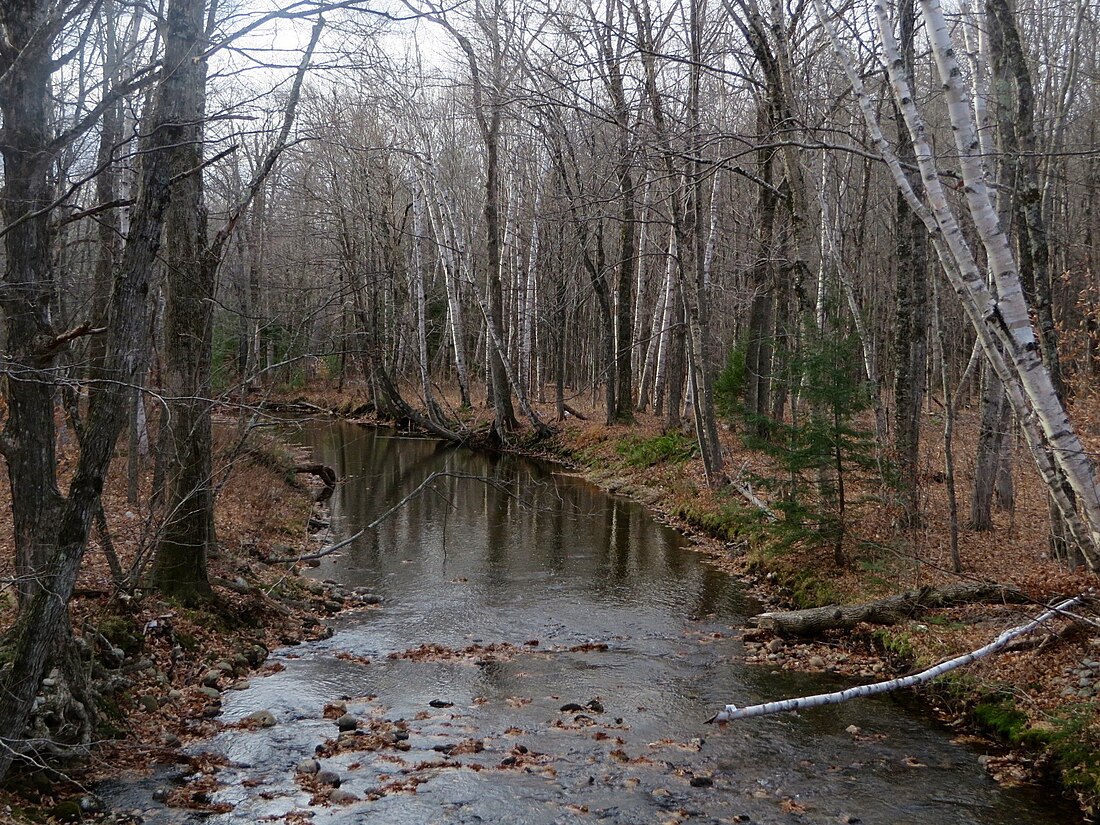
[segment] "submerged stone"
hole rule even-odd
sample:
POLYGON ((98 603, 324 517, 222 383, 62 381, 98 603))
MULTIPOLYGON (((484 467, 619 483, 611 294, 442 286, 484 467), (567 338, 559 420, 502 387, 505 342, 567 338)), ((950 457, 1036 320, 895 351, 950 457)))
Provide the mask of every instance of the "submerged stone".
POLYGON ((245 717, 246 722, 254 723, 263 728, 269 728, 276 725, 276 717, 268 710, 258 710, 245 717))

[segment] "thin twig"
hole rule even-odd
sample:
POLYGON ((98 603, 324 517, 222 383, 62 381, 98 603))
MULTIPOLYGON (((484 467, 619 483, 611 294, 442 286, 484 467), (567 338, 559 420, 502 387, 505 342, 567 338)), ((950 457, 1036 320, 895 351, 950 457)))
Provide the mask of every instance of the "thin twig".
POLYGON ((306 561, 319 559, 329 555, 341 549, 354 542, 365 533, 366 527, 353 535, 335 544, 314 553, 308 554, 302 554, 291 557, 284 557, 265 560, 270 564, 296 563, 306 561))

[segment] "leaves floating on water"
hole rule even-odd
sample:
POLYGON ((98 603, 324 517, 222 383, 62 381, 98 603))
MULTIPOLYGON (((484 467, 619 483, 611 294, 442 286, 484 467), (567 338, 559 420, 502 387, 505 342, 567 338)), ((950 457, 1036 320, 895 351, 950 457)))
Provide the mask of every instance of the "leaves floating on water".
POLYGON ((344 661, 351 662, 362 665, 367 665, 371 664, 370 658, 345 651, 340 651, 334 654, 334 658, 344 661))
POLYGON ((573 653, 582 652, 603 652, 609 650, 609 645, 602 642, 588 642, 581 644, 572 646, 568 648, 568 651, 573 653))

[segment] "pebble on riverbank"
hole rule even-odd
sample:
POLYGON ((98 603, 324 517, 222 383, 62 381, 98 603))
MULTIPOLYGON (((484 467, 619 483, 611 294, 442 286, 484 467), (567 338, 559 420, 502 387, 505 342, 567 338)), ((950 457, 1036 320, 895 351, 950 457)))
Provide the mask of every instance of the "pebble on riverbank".
POLYGON ((822 642, 796 642, 773 637, 768 631, 749 629, 742 635, 745 651, 742 661, 748 664, 772 666, 785 670, 815 672, 828 672, 846 676, 861 677, 880 677, 889 670, 882 657, 872 654, 861 654, 849 648, 842 648, 822 642))

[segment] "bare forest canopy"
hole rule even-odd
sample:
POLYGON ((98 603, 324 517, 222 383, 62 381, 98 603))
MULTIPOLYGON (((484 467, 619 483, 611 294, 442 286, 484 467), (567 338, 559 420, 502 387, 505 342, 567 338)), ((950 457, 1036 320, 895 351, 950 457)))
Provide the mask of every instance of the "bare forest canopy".
POLYGON ((463 406, 491 404, 495 439, 550 435, 549 401, 560 419, 595 397, 608 424, 651 410, 693 438, 711 486, 732 485, 776 523, 809 523, 845 560, 846 481, 856 472, 889 478, 903 524, 921 522, 917 452, 923 439, 943 443, 953 522, 988 530, 994 500, 1006 498, 1007 441, 1023 440, 1049 493, 1054 553, 1070 565, 1100 566, 1100 493, 1081 425, 1100 364, 1099 0, 856 0, 661 0, 419 2, 293 0, 264 6, 185 0, 0 0, 4 409, 0 445, 11 483, 18 618, 0 679, 0 775, 26 744, 21 737, 45 666, 65 647, 66 610, 116 445, 127 436, 133 478, 144 455, 156 456, 157 542, 146 570, 117 576, 120 589, 142 579, 183 602, 211 598, 205 555, 214 547, 211 413, 217 404, 243 411, 242 433, 263 393, 316 380, 367 387, 376 409, 458 442, 472 438, 463 406), (772 453, 787 480, 760 495, 724 459, 719 421, 729 421, 772 453), (980 419, 974 489, 954 489, 953 426, 963 407, 980 419), (78 454, 62 478, 56 451, 61 427, 78 454))

